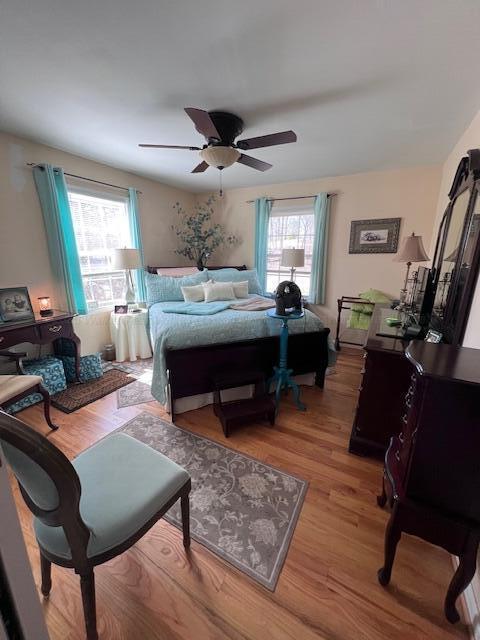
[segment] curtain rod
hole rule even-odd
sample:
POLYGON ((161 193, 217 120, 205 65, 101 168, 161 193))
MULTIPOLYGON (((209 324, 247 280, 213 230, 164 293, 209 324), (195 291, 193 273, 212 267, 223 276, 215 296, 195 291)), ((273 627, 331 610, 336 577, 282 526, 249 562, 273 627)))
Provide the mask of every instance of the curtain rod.
MULTIPOLYGON (((108 183, 93 179, 65 172, 64 171, 64 175, 70 177, 79 179, 103 185, 128 191, 128 188, 114 184, 108 183)), ((42 166, 35 163, 27 163, 27 166, 33 167, 42 166)), ((135 191, 140 194, 142 194, 142 192, 136 189, 135 191)))
MULTIPOLYGON (((288 200, 301 199, 308 199, 316 197, 316 193, 315 195, 300 196, 292 197, 271 198, 267 198, 267 201, 271 202, 278 201, 288 200)), ((326 198, 330 198, 335 196, 339 194, 335 193, 328 193, 326 198)), ((247 203, 251 203, 255 202, 255 200, 248 200, 247 203)))

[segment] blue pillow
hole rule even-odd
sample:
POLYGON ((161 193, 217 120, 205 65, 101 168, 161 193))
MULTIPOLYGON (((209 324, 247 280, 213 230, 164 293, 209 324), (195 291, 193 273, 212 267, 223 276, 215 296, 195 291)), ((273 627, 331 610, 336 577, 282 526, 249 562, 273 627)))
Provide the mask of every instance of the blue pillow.
POLYGON ((262 295, 262 291, 260 285, 256 269, 248 270, 239 270, 232 268, 226 268, 222 269, 208 271, 208 279, 212 279, 218 282, 228 282, 230 281, 235 282, 248 281, 248 286, 249 294, 255 294, 262 295))
POLYGON ((147 293, 147 303, 150 305, 160 302, 179 301, 184 300, 181 288, 183 286, 197 285, 208 280, 207 270, 188 276, 180 277, 162 276, 145 272, 145 282, 147 293))

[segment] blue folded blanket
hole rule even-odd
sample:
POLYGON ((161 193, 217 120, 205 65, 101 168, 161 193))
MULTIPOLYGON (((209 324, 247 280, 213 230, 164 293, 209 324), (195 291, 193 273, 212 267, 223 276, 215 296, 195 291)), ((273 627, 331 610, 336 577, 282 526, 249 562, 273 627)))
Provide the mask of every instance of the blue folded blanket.
POLYGON ((161 311, 164 313, 168 313, 205 316, 206 315, 212 315, 228 309, 232 303, 232 301, 220 301, 216 302, 211 302, 207 303, 197 302, 190 303, 184 302, 175 302, 170 305, 162 306, 161 311))

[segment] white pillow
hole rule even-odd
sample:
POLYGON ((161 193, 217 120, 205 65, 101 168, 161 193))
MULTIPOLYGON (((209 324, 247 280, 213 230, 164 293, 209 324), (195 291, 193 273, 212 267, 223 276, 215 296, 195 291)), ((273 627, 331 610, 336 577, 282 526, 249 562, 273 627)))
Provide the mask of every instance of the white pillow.
POLYGON ((236 298, 247 298, 248 296, 249 290, 248 285, 248 281, 243 281, 239 282, 233 282, 233 288, 235 295, 236 298))
POLYGON ((181 287, 182 294, 185 302, 201 302, 205 300, 204 291, 202 284, 198 284, 200 285, 184 286, 181 287))
POLYGON ((221 300, 231 300, 235 299, 235 294, 233 289, 232 282, 209 282, 205 283, 201 283, 204 291, 205 301, 210 302, 221 300))

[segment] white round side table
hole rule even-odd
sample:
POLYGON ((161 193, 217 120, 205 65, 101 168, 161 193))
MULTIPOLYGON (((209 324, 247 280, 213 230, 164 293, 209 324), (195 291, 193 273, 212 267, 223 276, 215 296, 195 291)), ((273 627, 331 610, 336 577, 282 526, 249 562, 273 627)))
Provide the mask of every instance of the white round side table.
POLYGON ((120 362, 127 360, 134 361, 138 358, 143 359, 150 358, 152 353, 146 327, 148 316, 148 312, 145 308, 136 313, 119 314, 111 313, 110 322, 110 327, 111 339, 116 349, 116 360, 120 362))

